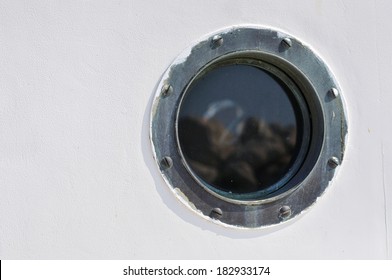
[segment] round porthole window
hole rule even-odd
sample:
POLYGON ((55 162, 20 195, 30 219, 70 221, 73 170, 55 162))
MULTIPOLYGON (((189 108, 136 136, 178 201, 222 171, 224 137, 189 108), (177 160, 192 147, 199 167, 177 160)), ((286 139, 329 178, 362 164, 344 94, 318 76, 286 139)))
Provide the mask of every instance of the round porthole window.
POLYGON ((152 108, 151 121, 151 137, 154 156, 165 180, 178 198, 197 213, 210 220, 236 227, 253 228, 277 224, 296 216, 315 202, 326 189, 343 157, 347 127, 340 90, 327 66, 310 48, 291 36, 278 31, 256 27, 235 27, 210 36, 184 52, 172 64, 161 79, 152 108))

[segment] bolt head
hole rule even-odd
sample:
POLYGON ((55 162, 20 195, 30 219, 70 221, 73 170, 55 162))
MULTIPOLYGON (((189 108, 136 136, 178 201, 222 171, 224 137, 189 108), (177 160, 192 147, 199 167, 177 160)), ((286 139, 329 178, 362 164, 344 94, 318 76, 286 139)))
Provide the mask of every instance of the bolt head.
POLYGON ((220 47, 223 43, 223 39, 221 35, 214 35, 211 42, 211 47, 214 49, 220 47))
POLYGON ((167 83, 163 85, 161 91, 161 95, 162 97, 166 97, 170 95, 173 91, 173 87, 169 84, 167 84, 167 83))
POLYGON ((173 159, 172 161, 171 157, 167 156, 163 158, 162 157, 161 164, 162 169, 165 169, 163 170, 171 168, 173 165, 173 159))
POLYGON ((214 219, 220 219, 218 218, 222 217, 223 213, 221 209, 219 208, 213 208, 210 213, 210 217, 214 219))
POLYGON ((287 219, 291 216, 292 212, 290 207, 286 205, 284 206, 282 206, 279 211, 279 218, 283 220, 287 219))
POLYGON ((336 168, 340 163, 339 159, 336 157, 331 157, 328 161, 329 166, 332 168, 336 168))
POLYGON ((291 39, 287 37, 283 39, 282 42, 283 46, 287 48, 288 48, 292 47, 292 43, 293 44, 291 39))

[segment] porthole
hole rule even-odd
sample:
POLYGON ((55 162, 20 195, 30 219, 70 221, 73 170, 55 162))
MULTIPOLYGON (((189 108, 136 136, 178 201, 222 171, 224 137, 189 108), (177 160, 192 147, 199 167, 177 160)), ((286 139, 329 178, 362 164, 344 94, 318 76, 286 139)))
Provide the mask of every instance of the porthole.
POLYGON ((290 35, 270 29, 258 27, 234 27, 215 34, 201 41, 180 55, 167 70, 159 84, 152 108, 151 119, 151 137, 154 156, 165 180, 176 196, 194 211, 209 220, 235 227, 256 228, 280 223, 296 216, 315 202, 326 189, 343 157, 347 127, 341 92, 333 76, 323 61, 308 47, 290 35))

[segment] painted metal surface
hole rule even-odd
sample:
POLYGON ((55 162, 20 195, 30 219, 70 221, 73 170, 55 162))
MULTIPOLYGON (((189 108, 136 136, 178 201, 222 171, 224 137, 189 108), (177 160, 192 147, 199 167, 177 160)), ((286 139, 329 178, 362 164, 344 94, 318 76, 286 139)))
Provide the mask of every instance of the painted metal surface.
POLYGON ((204 259, 227 258, 317 259, 324 258, 392 258, 392 226, 392 146, 390 125, 392 49, 392 39, 387 33, 392 27, 389 13, 392 3, 385 1, 180 1, 1 1, 0 6, 0 152, 0 258, 130 258, 197 258, 204 259), (157 171, 148 139, 148 122, 152 98, 161 74, 179 52, 210 32, 236 24, 257 24, 279 28, 305 41, 319 51, 336 76, 344 93, 349 123, 349 138, 344 162, 331 187, 312 210, 289 226, 270 230, 236 231, 208 223, 185 209, 171 194, 157 171))

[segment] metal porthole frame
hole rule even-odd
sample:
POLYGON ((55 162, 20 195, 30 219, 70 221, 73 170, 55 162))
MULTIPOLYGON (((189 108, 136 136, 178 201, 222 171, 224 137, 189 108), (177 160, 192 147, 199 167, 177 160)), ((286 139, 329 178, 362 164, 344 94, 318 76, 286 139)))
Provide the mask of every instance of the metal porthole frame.
POLYGON ((278 224, 293 218, 311 206, 325 191, 343 159, 347 132, 347 124, 341 91, 333 75, 327 66, 315 52, 296 38, 283 32, 268 28, 252 26, 237 26, 220 31, 205 38, 183 52, 170 66, 160 80, 152 106, 150 124, 150 137, 152 145, 153 155, 164 179, 175 195, 189 208, 205 218, 220 224, 240 228, 258 228, 278 224), (290 78, 299 89, 306 103, 310 116, 311 127, 309 132, 310 142, 306 155, 300 167, 287 183, 274 192, 261 198, 241 200, 221 195, 208 188, 190 172, 179 147, 177 132, 177 121, 179 106, 187 88, 198 75, 208 67, 229 59, 246 59, 263 62, 277 68, 290 78))

